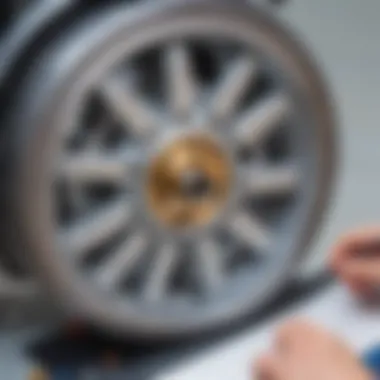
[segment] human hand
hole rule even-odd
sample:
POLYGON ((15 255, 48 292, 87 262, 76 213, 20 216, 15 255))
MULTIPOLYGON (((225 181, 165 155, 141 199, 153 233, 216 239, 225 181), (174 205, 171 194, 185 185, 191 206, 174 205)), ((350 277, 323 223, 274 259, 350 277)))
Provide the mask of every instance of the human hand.
POLYGON ((351 290, 355 294, 366 297, 371 296, 380 288, 380 226, 378 227, 370 227, 358 229, 346 234, 340 238, 333 249, 330 262, 332 268, 335 272, 351 290))
POLYGON ((338 338, 324 330, 307 322, 301 321, 294 321, 286 324, 277 333, 271 352, 261 357, 256 364, 253 379, 266 380, 371 380, 371 374, 363 367, 359 361, 347 346, 342 343, 338 338))

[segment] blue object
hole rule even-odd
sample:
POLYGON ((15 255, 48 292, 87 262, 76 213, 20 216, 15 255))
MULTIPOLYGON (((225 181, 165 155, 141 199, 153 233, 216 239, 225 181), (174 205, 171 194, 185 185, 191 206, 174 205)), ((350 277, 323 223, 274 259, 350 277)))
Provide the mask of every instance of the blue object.
POLYGON ((362 361, 365 366, 372 372, 380 378, 380 344, 378 344, 366 352, 362 357, 362 361))

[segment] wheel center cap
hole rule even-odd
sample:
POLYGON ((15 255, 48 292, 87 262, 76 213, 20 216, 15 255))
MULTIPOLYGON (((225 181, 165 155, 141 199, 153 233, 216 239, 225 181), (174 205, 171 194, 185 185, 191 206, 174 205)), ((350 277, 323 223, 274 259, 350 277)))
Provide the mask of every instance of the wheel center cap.
POLYGON ((194 200, 203 198, 209 196, 212 189, 212 185, 207 175, 200 171, 190 170, 183 173, 181 180, 182 191, 184 196, 195 199, 194 200))
POLYGON ((207 224, 220 212, 226 201, 231 187, 232 169, 230 161, 226 153, 219 143, 209 136, 201 134, 195 134, 190 136, 180 137, 164 147, 153 159, 148 169, 146 185, 146 197, 149 208, 160 222, 170 226, 180 228, 201 226, 207 224))

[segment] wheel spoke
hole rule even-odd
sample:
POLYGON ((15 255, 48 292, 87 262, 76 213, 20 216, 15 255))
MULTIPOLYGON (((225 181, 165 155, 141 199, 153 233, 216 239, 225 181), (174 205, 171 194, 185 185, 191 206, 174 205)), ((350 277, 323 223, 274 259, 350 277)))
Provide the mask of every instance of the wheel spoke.
POLYGON ((220 120, 231 117, 235 111, 240 100, 245 94, 257 73, 257 67, 251 56, 245 56, 238 59, 230 66, 218 85, 212 97, 211 104, 210 116, 214 119, 220 120))
POLYGON ((281 121, 285 118, 290 110, 290 105, 288 99, 282 95, 276 95, 266 99, 248 111, 238 122, 236 128, 239 142, 245 145, 258 145, 275 130, 279 126, 281 121))
POLYGON ((270 243, 270 235, 268 230, 263 225, 255 216, 243 211, 240 211, 229 222, 229 227, 232 233, 240 240, 252 247, 254 247, 262 254, 266 252, 268 247, 270 243))
POLYGON ((245 191, 251 196, 274 195, 278 195, 291 194, 296 191, 299 184, 300 176, 299 171, 295 165, 282 165, 273 167, 272 166, 249 169, 243 171, 242 176, 242 183, 243 181, 245 191))
POLYGON ((189 50, 180 44, 175 44, 168 48, 165 59, 165 67, 168 84, 169 99, 172 112, 177 115, 189 117, 193 109, 197 93, 197 87, 194 72, 194 67, 192 63, 189 50))
POLYGON ((177 262, 178 257, 177 255, 176 248, 174 244, 165 244, 157 253, 154 259, 150 273, 148 275, 146 283, 144 287, 143 294, 145 299, 149 301, 159 301, 164 297, 168 287, 168 283, 171 275, 173 274, 173 270, 177 262))
POLYGON ((72 257, 78 260, 82 259, 90 250, 104 243, 120 231, 130 222, 132 215, 132 208, 127 200, 123 199, 114 202, 110 205, 104 207, 85 219, 78 222, 61 232, 60 239, 72 257))
POLYGON ((151 106, 149 106, 143 98, 128 84, 124 78, 111 77, 104 79, 100 87, 100 94, 110 109, 113 113, 115 118, 121 122, 124 127, 129 132, 132 130, 136 135, 141 136, 149 134, 153 129, 157 123, 157 116, 151 106))
POLYGON ((120 183, 124 182, 128 174, 128 165, 124 156, 115 154, 103 154, 99 152, 85 152, 79 154, 64 158, 61 165, 61 174, 64 178, 69 180, 74 183, 94 183, 92 182, 120 183))
POLYGON ((135 232, 133 235, 128 237, 116 250, 109 253, 105 262, 99 267, 95 276, 98 282, 108 288, 117 287, 123 280, 127 278, 128 274, 134 269, 136 265, 142 257, 149 243, 149 238, 144 232, 135 232))
POLYGON ((197 259, 199 275, 199 279, 201 283, 202 288, 208 291, 212 291, 219 287, 223 281, 224 273, 223 262, 221 254, 221 248, 214 239, 210 238, 205 238, 198 243, 197 255, 197 259))

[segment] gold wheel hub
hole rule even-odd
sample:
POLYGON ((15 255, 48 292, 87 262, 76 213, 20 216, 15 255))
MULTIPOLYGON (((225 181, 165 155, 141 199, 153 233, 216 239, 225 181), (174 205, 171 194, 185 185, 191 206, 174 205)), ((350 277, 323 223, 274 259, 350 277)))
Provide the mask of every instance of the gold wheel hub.
POLYGON ((230 160, 220 145, 208 136, 200 135, 193 135, 179 138, 165 147, 154 159, 149 168, 146 185, 146 190, 148 205, 159 221, 171 227, 181 228, 202 226, 208 223, 221 211, 227 200, 231 185, 232 170, 230 160))

